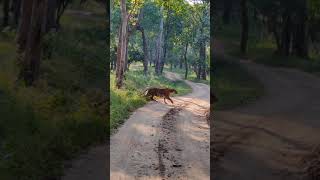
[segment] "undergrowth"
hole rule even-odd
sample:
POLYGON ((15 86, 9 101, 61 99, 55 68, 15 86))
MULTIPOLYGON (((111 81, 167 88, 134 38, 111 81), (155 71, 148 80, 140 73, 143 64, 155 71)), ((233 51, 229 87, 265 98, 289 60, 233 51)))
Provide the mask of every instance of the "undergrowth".
POLYGON ((0 150, 0 179, 21 180, 32 180, 55 179, 62 175, 66 161, 73 158, 91 145, 104 142, 108 132, 107 122, 106 103, 98 107, 94 106, 97 102, 105 98, 106 74, 105 69, 106 65, 105 54, 105 25, 103 21, 99 21, 92 18, 85 18, 74 15, 63 15, 61 31, 46 35, 44 43, 45 49, 42 59, 40 79, 34 87, 25 87, 22 83, 16 82, 18 68, 15 62, 16 57, 15 31, 8 29, 0 33, 0 150))

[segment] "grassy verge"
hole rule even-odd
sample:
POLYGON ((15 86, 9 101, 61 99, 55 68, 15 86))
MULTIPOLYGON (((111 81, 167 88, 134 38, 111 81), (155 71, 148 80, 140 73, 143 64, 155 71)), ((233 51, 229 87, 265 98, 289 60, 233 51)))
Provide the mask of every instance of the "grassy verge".
POLYGON ((186 84, 182 81, 171 81, 167 79, 163 76, 157 76, 152 72, 152 69, 150 69, 147 77, 143 75, 142 66, 138 66, 133 67, 126 75, 126 78, 124 88, 120 89, 116 89, 114 84, 115 80, 115 75, 112 71, 110 80, 111 96, 111 101, 110 112, 111 110, 110 121, 111 129, 115 130, 114 129, 124 122, 134 110, 142 106, 147 103, 146 99, 142 95, 143 90, 149 87, 167 87, 176 89, 178 91, 178 95, 183 95, 191 92, 191 88, 186 84))
POLYGON ((99 107, 94 106, 95 102, 103 97, 104 92, 100 89, 105 86, 105 26, 103 21, 68 14, 62 17, 62 28, 60 32, 47 35, 45 43, 46 49, 42 62, 40 79, 35 87, 26 87, 22 84, 14 84, 18 71, 14 60, 16 56, 14 40, 15 32, 10 30, 0 34, 0 151, 0 179, 21 180, 33 180, 54 179, 62 175, 65 161, 74 157, 81 151, 95 143, 103 142, 107 133, 105 106, 99 107), (48 53, 51 48, 52 58, 47 58, 48 53))
POLYGON ((286 57, 280 56, 274 53, 276 50, 276 44, 272 37, 267 37, 261 38, 261 32, 256 28, 252 27, 249 35, 248 48, 248 54, 244 57, 241 54, 239 50, 240 44, 240 25, 225 25, 216 31, 216 37, 224 44, 226 53, 235 57, 242 58, 247 58, 256 62, 271 66, 280 67, 286 67, 299 69, 308 72, 320 75, 320 55, 313 52, 311 52, 311 59, 304 59, 292 56, 286 57))
POLYGON ((231 61, 227 61, 222 59, 222 57, 215 57, 214 71, 213 78, 214 76, 213 82, 215 93, 219 100, 217 104, 217 109, 228 109, 242 105, 250 103, 254 101, 263 94, 263 87, 257 79, 253 76, 243 67, 238 63, 231 61))

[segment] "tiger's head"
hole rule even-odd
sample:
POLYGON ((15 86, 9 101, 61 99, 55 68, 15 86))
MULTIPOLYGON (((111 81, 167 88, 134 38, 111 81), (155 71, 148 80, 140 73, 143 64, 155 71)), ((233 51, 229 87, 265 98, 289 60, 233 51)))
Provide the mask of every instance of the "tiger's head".
POLYGON ((173 93, 177 94, 177 91, 174 89, 170 89, 170 93, 173 93))

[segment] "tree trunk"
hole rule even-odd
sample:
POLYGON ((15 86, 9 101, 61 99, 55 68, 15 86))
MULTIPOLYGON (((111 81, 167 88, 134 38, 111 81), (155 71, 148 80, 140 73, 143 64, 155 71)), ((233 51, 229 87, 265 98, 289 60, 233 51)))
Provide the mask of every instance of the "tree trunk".
POLYGON ((223 22, 224 24, 228 24, 230 23, 232 8, 232 0, 224 0, 224 4, 223 17, 223 22))
POLYGON ((301 10, 301 11, 298 15, 296 27, 296 31, 293 44, 294 52, 298 57, 307 58, 309 58, 308 47, 308 20, 307 3, 308 2, 304 1, 304 6, 301 10))
MULTIPOLYGON (((150 68, 152 65, 153 58, 153 54, 152 47, 150 47, 149 50, 149 56, 150 54, 149 63, 150 68)), ((151 44, 150 42, 149 44, 151 44)))
POLYGON ((148 58, 149 60, 148 49, 147 42, 145 34, 144 29, 143 27, 140 27, 140 29, 142 36, 143 43, 144 59, 143 63, 144 69, 144 73, 145 77, 147 75, 148 67, 148 58))
POLYGON ((65 10, 70 2, 71 1, 67 0, 65 1, 58 1, 58 6, 56 16, 56 25, 57 29, 61 29, 59 28, 61 27, 60 20, 65 10))
POLYGON ((123 83, 124 75, 125 62, 127 46, 126 40, 128 36, 128 16, 126 6, 126 0, 121 0, 121 23, 119 33, 119 39, 117 52, 116 75, 116 86, 118 89, 122 87, 123 83))
POLYGON ((21 0, 13 0, 12 4, 13 6, 13 11, 14 25, 17 26, 18 26, 20 17, 21 10, 21 6, 22 2, 21 0))
POLYGON ((182 69, 183 67, 183 54, 181 54, 179 65, 179 69, 182 69))
POLYGON ((110 70, 113 70, 114 64, 114 60, 112 58, 110 61, 110 70))
POLYGON ((290 32, 291 26, 291 22, 290 15, 288 10, 286 10, 283 15, 284 26, 282 31, 281 40, 281 47, 280 51, 279 51, 281 55, 288 56, 290 55, 290 51, 291 35, 291 30, 290 32))
POLYGON ((162 74, 164 66, 164 65, 166 62, 169 49, 168 48, 169 40, 168 42, 170 31, 171 31, 170 26, 170 19, 171 15, 171 11, 170 9, 168 10, 167 19, 165 25, 165 30, 164 41, 164 45, 163 50, 164 48, 163 52, 164 50, 163 60, 161 64, 161 68, 160 73, 162 74))
POLYGON ((47 5, 47 0, 30 0, 28 1, 24 1, 23 10, 23 15, 30 15, 28 16, 23 16, 23 21, 25 21, 21 23, 18 38, 19 47, 18 45, 18 51, 21 57, 23 56, 22 62, 22 66, 20 72, 20 77, 23 78, 27 86, 33 85, 39 76, 40 61, 41 55, 41 49, 42 51, 41 43, 45 30, 48 6, 47 5), (20 34, 24 32, 26 34, 20 34))
POLYGON ((159 35, 157 41, 156 56, 155 69, 156 75, 160 75, 161 73, 161 67, 163 63, 163 28, 164 22, 162 13, 163 11, 163 5, 160 10, 161 17, 160 24, 160 28, 159 35))
POLYGON ((276 30, 275 28, 272 32, 274 35, 276 42, 278 51, 277 49, 278 53, 281 49, 281 43, 279 35, 277 31, 276 30))
POLYGON ((3 0, 3 25, 2 23, 3 27, 5 27, 9 25, 9 18, 10 4, 10 0, 3 0))
POLYGON ((204 79, 202 80, 206 80, 206 73, 205 58, 205 42, 203 42, 203 39, 200 45, 200 51, 199 58, 200 56, 199 68, 200 66, 199 74, 199 78, 204 79))
POLYGON ((185 47, 184 56, 185 70, 185 79, 187 79, 188 75, 188 69, 187 54, 188 46, 188 42, 187 42, 185 47))
POLYGON ((248 39, 249 23, 248 13, 247 0, 241 0, 241 17, 242 15, 241 20, 242 27, 241 34, 241 40, 240 47, 241 52, 244 56, 247 52, 247 43, 248 39))
POLYGON ((125 53, 125 61, 124 70, 125 72, 129 70, 128 55, 128 46, 129 40, 130 32, 128 32, 128 35, 127 35, 125 43, 126 43, 126 48, 127 46, 125 53))
POLYGON ((58 0, 49 0, 48 2, 49 4, 47 5, 51 8, 48 9, 48 17, 47 30, 49 30, 53 28, 57 29, 58 28, 56 17, 56 12, 58 8, 58 0))
MULTIPOLYGON (((18 45, 18 54, 20 55, 25 51, 27 39, 27 35, 29 31, 31 22, 32 9, 33 1, 35 0, 24 0, 22 4, 22 18, 18 31, 16 40, 18 45)), ((22 59, 18 59, 18 64, 22 63, 22 59)))
POLYGON ((117 46, 114 46, 113 49, 113 51, 111 51, 112 53, 110 57, 111 57, 110 62, 111 60, 111 70, 116 70, 116 66, 117 56, 117 46))

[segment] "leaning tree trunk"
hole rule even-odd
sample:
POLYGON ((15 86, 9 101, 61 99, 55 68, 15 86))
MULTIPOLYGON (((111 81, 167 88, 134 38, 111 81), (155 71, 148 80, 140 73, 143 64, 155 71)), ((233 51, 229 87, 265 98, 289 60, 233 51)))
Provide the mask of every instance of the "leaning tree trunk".
POLYGON ((163 28, 164 22, 162 13, 163 11, 163 5, 160 10, 161 14, 160 27, 159 35, 157 40, 156 57, 155 71, 157 75, 160 75, 161 73, 161 65, 163 62, 163 28))
POLYGON ((247 43, 248 39, 249 23, 248 13, 247 0, 241 0, 241 22, 242 26, 241 33, 241 38, 240 47, 241 53, 245 55, 247 52, 247 43))
POLYGON ((117 53, 116 73, 116 86, 117 88, 121 88, 123 84, 125 63, 126 54, 127 46, 126 40, 128 35, 128 16, 126 6, 126 0, 121 0, 121 18, 122 16, 121 23, 119 33, 119 39, 117 53))

